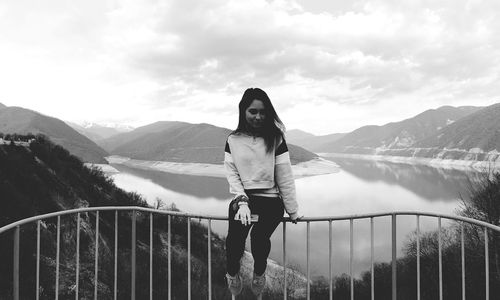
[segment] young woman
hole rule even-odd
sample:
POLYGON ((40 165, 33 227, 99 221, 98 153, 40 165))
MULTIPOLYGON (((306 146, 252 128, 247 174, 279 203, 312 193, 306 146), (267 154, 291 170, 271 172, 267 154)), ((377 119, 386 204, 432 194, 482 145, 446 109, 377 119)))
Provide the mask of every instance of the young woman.
POLYGON ((283 134, 284 127, 275 110, 267 94, 259 88, 249 88, 244 93, 239 105, 239 121, 237 129, 229 135, 225 147, 225 158, 224 162, 231 193, 235 195, 229 206, 229 227, 226 243, 227 271, 226 275, 229 289, 233 295, 238 295, 242 289, 242 282, 239 274, 240 260, 244 251, 246 238, 251 228, 251 250, 254 261, 254 271, 251 289, 255 295, 260 295, 265 287, 267 260, 271 247, 270 238, 283 217, 283 208, 287 212, 291 220, 296 223, 298 216, 295 188, 288 149, 283 134), (258 215, 258 221, 252 222, 252 215, 258 215))

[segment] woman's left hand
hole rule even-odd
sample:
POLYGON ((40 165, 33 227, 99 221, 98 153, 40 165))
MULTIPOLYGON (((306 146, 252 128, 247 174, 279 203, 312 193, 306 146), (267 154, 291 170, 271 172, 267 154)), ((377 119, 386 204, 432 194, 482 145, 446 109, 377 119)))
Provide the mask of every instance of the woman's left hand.
POLYGON ((242 225, 246 226, 251 224, 251 212, 247 204, 243 204, 239 207, 238 211, 235 216, 235 220, 240 220, 242 224, 242 225))

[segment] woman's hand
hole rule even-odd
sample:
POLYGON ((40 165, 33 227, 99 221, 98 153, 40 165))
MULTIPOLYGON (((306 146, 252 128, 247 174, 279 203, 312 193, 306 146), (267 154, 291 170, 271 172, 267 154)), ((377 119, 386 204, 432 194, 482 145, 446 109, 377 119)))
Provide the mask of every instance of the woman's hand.
POLYGON ((290 219, 293 224, 297 224, 298 221, 304 217, 302 216, 301 216, 297 213, 293 213, 290 215, 290 219))
POLYGON ((251 212, 247 204, 241 204, 235 216, 235 220, 240 220, 242 224, 242 225, 246 226, 251 224, 251 212))

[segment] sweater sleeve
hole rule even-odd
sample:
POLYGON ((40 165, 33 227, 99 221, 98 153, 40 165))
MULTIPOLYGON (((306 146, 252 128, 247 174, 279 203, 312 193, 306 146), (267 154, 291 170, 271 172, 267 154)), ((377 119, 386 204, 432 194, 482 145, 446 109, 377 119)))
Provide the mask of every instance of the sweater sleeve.
POLYGON ((280 194, 283 199, 285 209, 287 213, 291 216, 298 213, 298 204, 296 200, 296 192, 294 179, 292 171, 290 158, 286 142, 282 139, 276 150, 275 167, 275 180, 280 192, 280 194))
POLYGON ((246 194, 238 171, 233 160, 230 148, 228 142, 226 141, 225 149, 224 164, 226 173, 226 177, 228 181, 229 185, 229 192, 235 195, 235 197, 242 195, 247 196, 246 194))

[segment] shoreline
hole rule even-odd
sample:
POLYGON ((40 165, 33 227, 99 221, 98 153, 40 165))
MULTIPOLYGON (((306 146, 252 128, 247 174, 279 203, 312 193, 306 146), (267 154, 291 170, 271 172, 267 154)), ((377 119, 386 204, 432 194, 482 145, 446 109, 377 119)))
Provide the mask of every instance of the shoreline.
MULTIPOLYGON (((224 165, 220 164, 194 163, 185 163, 161 161, 153 161, 132 159, 130 158, 112 155, 105 158, 109 164, 118 164, 140 169, 157 171, 178 174, 225 178, 225 172, 224 165)), ((305 177, 330 174, 340 172, 340 167, 335 163, 323 158, 317 158, 291 166, 295 179, 305 177)), ((93 164, 91 166, 97 166, 102 168, 104 172, 111 173, 120 173, 117 169, 109 165, 93 164)))
POLYGON ((319 156, 325 158, 343 158, 378 161, 397 163, 412 165, 423 165, 445 169, 468 170, 472 169, 481 172, 486 172, 489 170, 500 170, 500 161, 486 161, 464 160, 441 159, 437 158, 406 157, 402 156, 377 155, 363 154, 330 153, 318 153, 319 156))

